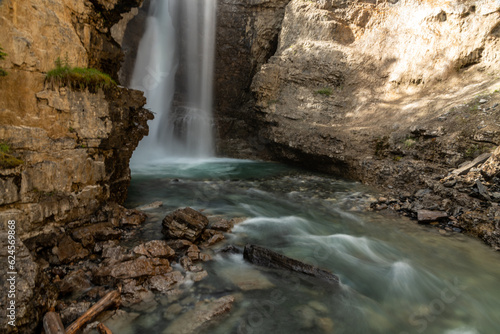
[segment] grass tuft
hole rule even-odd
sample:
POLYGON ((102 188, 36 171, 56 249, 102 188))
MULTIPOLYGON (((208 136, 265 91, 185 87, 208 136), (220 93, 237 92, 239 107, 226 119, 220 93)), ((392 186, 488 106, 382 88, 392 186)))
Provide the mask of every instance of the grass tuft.
POLYGON ((1 169, 5 169, 14 168, 24 163, 23 161, 15 157, 11 154, 11 150, 9 145, 8 144, 4 142, 0 142, 0 167, 1 169))
POLYGON ((323 88, 316 91, 316 94, 324 95, 325 96, 331 96, 333 94, 333 90, 331 88, 327 87, 325 88, 323 88))
POLYGON ((95 93, 99 88, 108 89, 116 86, 116 82, 108 75, 99 71, 99 70, 91 68, 71 67, 67 62, 63 63, 59 57, 55 62, 56 68, 50 71, 46 75, 46 80, 53 85, 56 84, 60 86, 66 86, 76 90, 87 89, 95 93))

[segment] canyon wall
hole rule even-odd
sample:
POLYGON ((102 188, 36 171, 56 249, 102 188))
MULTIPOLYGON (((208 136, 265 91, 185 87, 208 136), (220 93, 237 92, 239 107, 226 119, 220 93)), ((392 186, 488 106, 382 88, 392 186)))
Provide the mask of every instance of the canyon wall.
MULTIPOLYGON (((499 176, 482 173, 482 161, 450 183, 448 174, 483 154, 491 154, 500 143, 499 107, 500 69, 500 3, 496 1, 413 1, 392 1, 292 0, 287 4, 283 19, 281 10, 275 10, 276 25, 271 29, 279 34, 276 51, 263 65, 254 58, 246 64, 256 63, 258 70, 250 86, 238 77, 241 65, 232 61, 227 54, 221 58, 219 67, 224 68, 233 82, 239 82, 252 96, 220 90, 218 97, 231 105, 219 102, 217 111, 225 117, 229 114, 234 115, 233 125, 221 133, 221 152, 236 157, 254 157, 278 159, 372 184, 387 192, 387 203, 382 202, 373 207, 380 209, 389 207, 416 218, 419 210, 427 209, 445 212, 451 223, 481 238, 500 250, 499 176), (247 136, 248 148, 238 144, 236 136, 247 136)), ((266 43, 261 41, 229 51, 231 58, 266 43)), ((258 19, 238 26, 245 31, 259 30, 262 25, 258 19)), ((493 153, 489 162, 497 161, 493 153)), ((260 1, 257 6, 263 6, 267 1, 260 1)), ((219 44, 219 53, 226 50, 219 44)), ((268 36, 268 44, 275 41, 268 36)))
MULTIPOLYGON (((141 4, 142 0, 88 1, 53 1, 43 0, 17 1, 4 0, 0 4, 0 45, 7 55, 0 65, 8 74, 0 79, 0 141, 9 156, 19 160, 14 165, 2 164, 0 171, 0 224, 1 228, 0 257, 7 260, 7 222, 14 220, 17 238, 17 327, 8 326, 8 331, 30 332, 41 323, 36 319, 51 306, 58 293, 52 291, 43 273, 48 264, 68 260, 78 260, 81 245, 65 235, 70 229, 90 223, 106 221, 117 214, 108 208, 113 203, 121 203, 125 200, 130 179, 129 159, 141 138, 148 133, 147 121, 153 115, 142 107, 146 102, 142 92, 129 90, 119 86, 93 92, 84 89, 76 90, 46 81, 45 74, 54 67, 57 57, 72 66, 97 68, 117 79, 123 56, 119 42, 120 31, 127 21, 127 13, 141 4), (65 245, 68 258, 63 258, 61 243, 65 245), (45 259, 37 258, 42 252, 45 259)), ((6 296, 1 296, 0 308, 6 309, 6 296)), ((6 283, 2 275, 2 292, 6 283)))

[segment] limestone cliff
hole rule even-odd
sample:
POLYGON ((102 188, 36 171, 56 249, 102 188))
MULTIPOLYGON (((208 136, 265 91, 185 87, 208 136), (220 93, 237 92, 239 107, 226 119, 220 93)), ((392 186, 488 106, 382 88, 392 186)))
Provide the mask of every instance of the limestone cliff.
MULTIPOLYGON (((0 4, 0 44, 8 56, 0 64, 9 74, 0 79, 0 142, 8 146, 12 154, 23 162, 20 166, 0 170, 0 194, 1 257, 5 259, 7 221, 15 220, 18 239, 18 296, 17 328, 8 327, 9 331, 30 331, 40 324, 37 319, 51 304, 55 295, 44 280, 42 269, 44 261, 38 262, 36 252, 47 252, 49 262, 62 260, 56 245, 69 238, 64 236, 69 224, 74 227, 87 223, 103 221, 110 215, 99 211, 107 202, 123 203, 130 180, 129 160, 140 139, 148 133, 147 120, 152 118, 152 114, 143 108, 146 100, 141 92, 118 87, 93 93, 49 85, 45 81, 45 73, 54 67, 54 62, 59 56, 73 66, 97 68, 117 79, 122 57, 121 47, 110 31, 119 32, 115 25, 122 19, 122 14, 141 4, 142 0, 88 1, 63 0, 59 1, 34 0, 24 1, 3 0, 0 4), (41 295, 39 289, 46 290, 41 295)), ((5 296, 1 296, 1 308, 5 309, 5 296)), ((79 245, 72 240, 72 245, 79 245)))
MULTIPOLYGON (((359 180, 388 190, 392 201, 379 207, 392 207, 414 217, 419 209, 441 210, 457 221, 457 225, 500 249, 500 214, 498 204, 498 178, 475 174, 461 185, 459 179, 451 186, 444 179, 450 171, 486 152, 492 152, 500 143, 498 79, 500 50, 500 3, 496 1, 471 0, 441 1, 400 1, 292 0, 287 5, 283 20, 275 30, 279 32, 277 50, 259 70, 249 88, 253 94, 253 99, 245 100, 245 94, 231 95, 242 102, 231 104, 240 129, 247 129, 254 150, 264 158, 272 157, 359 180)), ((256 19, 245 26, 245 31, 258 31, 262 24, 256 19)), ((224 150, 230 155, 242 157, 251 156, 237 146, 235 150, 224 150)), ((241 131, 229 132, 227 137, 246 135, 241 131)), ((231 147, 234 140, 224 140, 225 147, 231 147)), ((234 57, 246 48, 242 47, 231 53, 234 57)), ((231 61, 225 61, 223 66, 232 67, 231 61)), ((275 10, 275 18, 282 15, 280 10, 275 10)), ((251 46, 258 49, 258 42, 251 46)))

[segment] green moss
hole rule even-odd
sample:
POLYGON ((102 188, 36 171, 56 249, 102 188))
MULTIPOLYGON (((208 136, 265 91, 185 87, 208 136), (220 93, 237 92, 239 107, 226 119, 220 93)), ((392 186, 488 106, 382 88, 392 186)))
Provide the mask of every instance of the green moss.
POLYGON ((24 163, 23 161, 17 158, 11 154, 11 150, 10 146, 6 143, 4 142, 0 142, 0 167, 1 169, 5 169, 14 168, 24 163))
POLYGON ((405 140, 403 144, 404 144, 404 146, 408 149, 410 149, 415 146, 416 142, 413 138, 409 138, 405 140))
POLYGON ((46 80, 51 83, 70 87, 74 89, 88 89, 91 91, 97 91, 99 88, 106 89, 116 86, 116 82, 108 75, 99 71, 99 70, 91 68, 71 67, 67 62, 63 63, 59 57, 55 62, 56 68, 50 71, 46 75, 46 80))
MULTIPOLYGON (((0 47, 0 60, 6 59, 5 58, 7 55, 3 50, 1 46, 0 47)), ((2 76, 6 76, 7 74, 7 72, 1 68, 0 69, 0 77, 2 76)))
POLYGON ((325 88, 323 88, 316 91, 316 94, 324 95, 325 96, 331 96, 333 94, 333 90, 331 88, 327 87, 325 88))

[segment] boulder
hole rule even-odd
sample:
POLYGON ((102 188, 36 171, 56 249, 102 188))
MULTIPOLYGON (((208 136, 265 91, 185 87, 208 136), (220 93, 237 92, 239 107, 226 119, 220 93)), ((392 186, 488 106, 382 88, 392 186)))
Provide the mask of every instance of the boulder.
POLYGON ((448 214, 446 212, 440 211, 422 210, 418 210, 417 213, 417 218, 419 223, 427 223, 442 220, 448 218, 448 214))
POLYGON ((171 258, 175 256, 175 252, 172 248, 168 246, 167 242, 163 240, 153 240, 137 246, 133 249, 134 253, 146 256, 152 258, 171 258))
POLYGON ((208 218, 199 212, 191 208, 187 207, 187 208, 177 210, 165 217, 162 223, 162 232, 167 238, 178 239, 185 239, 194 242, 198 239, 209 223, 208 218))
POLYGON ((277 269, 283 269, 303 274, 314 277, 331 284, 335 285, 339 285, 339 278, 335 275, 325 270, 319 268, 282 255, 273 251, 259 246, 249 244, 245 246, 244 253, 244 259, 254 264, 265 267, 277 269))
POLYGON ((97 278, 104 277, 110 277, 119 279, 136 278, 150 276, 160 275, 168 273, 171 269, 169 261, 165 259, 140 257, 136 259, 123 262, 116 263, 112 265, 105 265, 96 269, 93 276, 97 278))
POLYGON ((54 247, 52 251, 53 254, 56 255, 60 263, 70 263, 70 262, 83 259, 89 255, 89 251, 83 247, 80 243, 75 242, 71 237, 66 235, 59 241, 58 246, 54 247))

